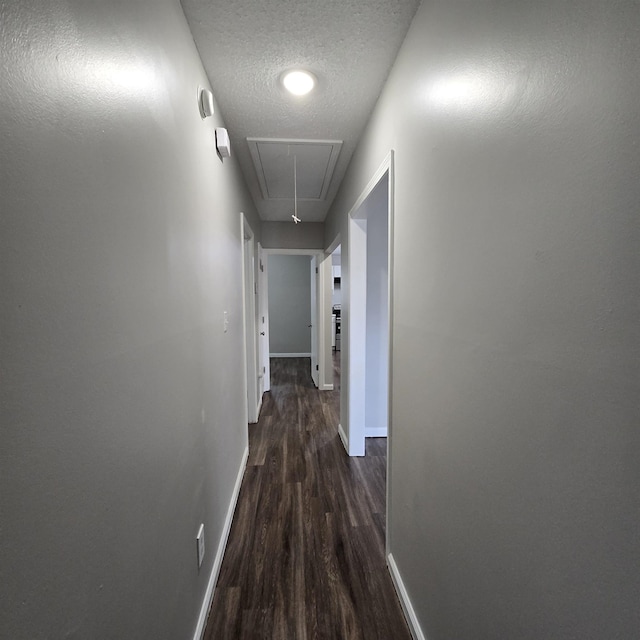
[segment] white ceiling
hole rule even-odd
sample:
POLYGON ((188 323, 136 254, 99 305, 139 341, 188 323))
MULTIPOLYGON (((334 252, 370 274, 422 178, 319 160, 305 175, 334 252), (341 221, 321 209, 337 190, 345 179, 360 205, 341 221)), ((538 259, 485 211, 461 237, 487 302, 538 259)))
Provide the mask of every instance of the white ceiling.
POLYGON ((416 0, 181 0, 189 24, 231 139, 232 153, 237 157, 261 218, 269 221, 290 220, 293 209, 293 169, 280 152, 262 160, 263 168, 281 192, 290 183, 291 198, 265 198, 246 138, 342 142, 332 179, 326 179, 327 164, 317 160, 307 165, 298 159, 298 184, 318 184, 327 181, 324 197, 298 200, 298 216, 309 223, 323 221, 340 184, 352 154, 420 1, 416 0), (292 68, 306 68, 317 76, 318 84, 312 93, 302 98, 291 97, 279 86, 281 72, 292 68))

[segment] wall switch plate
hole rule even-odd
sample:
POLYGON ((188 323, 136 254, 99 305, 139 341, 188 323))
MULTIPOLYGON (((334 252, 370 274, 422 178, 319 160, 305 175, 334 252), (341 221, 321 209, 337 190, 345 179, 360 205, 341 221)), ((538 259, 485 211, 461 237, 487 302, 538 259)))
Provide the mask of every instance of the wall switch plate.
POLYGON ((198 531, 196 538, 197 546, 197 552, 198 568, 201 568, 205 553, 204 527, 204 524, 201 524, 198 531))
POLYGON ((223 320, 223 326, 225 334, 228 330, 229 322, 228 312, 226 311, 224 311, 223 320))

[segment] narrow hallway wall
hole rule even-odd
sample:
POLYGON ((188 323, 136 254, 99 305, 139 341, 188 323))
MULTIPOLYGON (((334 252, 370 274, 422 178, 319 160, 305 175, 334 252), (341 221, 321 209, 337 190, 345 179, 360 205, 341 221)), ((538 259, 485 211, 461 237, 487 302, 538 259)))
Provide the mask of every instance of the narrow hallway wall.
POLYGON ((340 233, 343 241, 343 275, 348 287, 349 263, 346 215, 390 151, 395 149, 395 213, 393 300, 392 417, 390 447, 390 549, 422 630, 429 640, 580 638, 633 638, 638 631, 640 492, 640 333, 639 312, 640 92, 638 82, 640 8, 636 2, 496 1, 439 0, 422 3, 326 221, 325 247, 340 233))
POLYGON ((245 211, 257 233, 260 225, 234 160, 219 161, 214 144, 214 127, 223 125, 219 115, 203 121, 198 110, 198 88, 209 86, 179 4, 173 0, 138 0, 122 3, 10 0, 0 6, 3 71, 0 89, 0 354, 0 530, 0 630, 2 638, 33 640, 41 638, 173 640, 193 635, 247 440, 242 321, 240 211, 245 211), (195 538, 200 522, 205 524, 206 557, 198 571, 195 538), (228 311, 229 331, 223 331, 223 312, 228 311))
POLYGON ((367 224, 367 233, 366 262, 367 266, 366 305, 366 348, 365 435, 387 435, 388 427, 389 362, 388 281, 388 226, 389 222, 388 201, 388 177, 385 176, 363 204, 368 210, 366 214, 367 224))

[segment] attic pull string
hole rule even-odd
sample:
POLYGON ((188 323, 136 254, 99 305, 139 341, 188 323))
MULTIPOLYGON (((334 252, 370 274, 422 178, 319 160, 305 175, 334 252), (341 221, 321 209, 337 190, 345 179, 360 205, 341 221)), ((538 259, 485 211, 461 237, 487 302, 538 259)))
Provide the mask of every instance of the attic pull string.
POLYGON ((302 221, 297 215, 297 157, 298 156, 294 155, 294 214, 292 215, 295 225, 302 221))

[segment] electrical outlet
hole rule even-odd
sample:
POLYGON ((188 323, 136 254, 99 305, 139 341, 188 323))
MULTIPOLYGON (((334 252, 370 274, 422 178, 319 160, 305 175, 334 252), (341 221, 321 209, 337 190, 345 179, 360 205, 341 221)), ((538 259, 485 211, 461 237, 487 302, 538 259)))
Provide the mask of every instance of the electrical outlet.
POLYGON ((198 568, 201 568, 205 553, 204 527, 204 524, 201 524, 196 537, 197 547, 197 554, 198 568))

